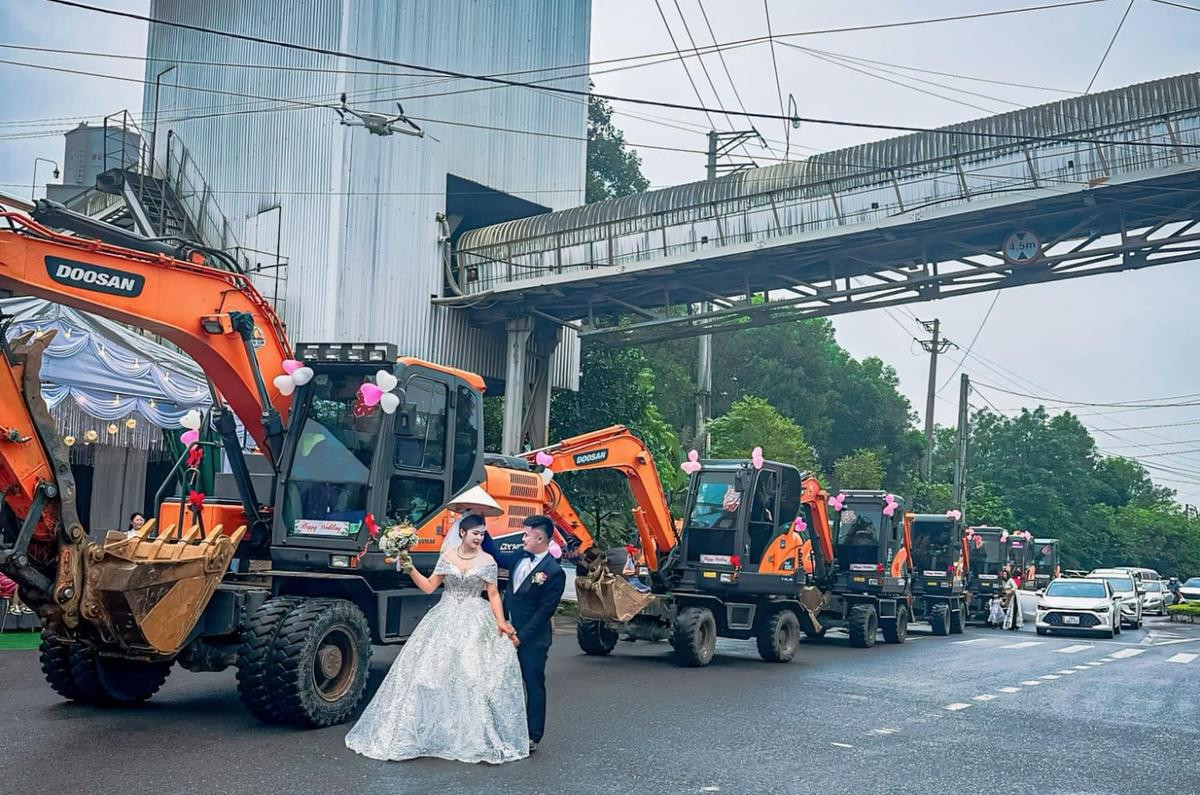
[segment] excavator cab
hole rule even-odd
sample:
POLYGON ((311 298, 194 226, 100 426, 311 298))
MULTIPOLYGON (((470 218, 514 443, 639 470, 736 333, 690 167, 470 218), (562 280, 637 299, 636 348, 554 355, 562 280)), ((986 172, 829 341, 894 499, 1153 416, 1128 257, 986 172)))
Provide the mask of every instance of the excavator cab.
POLYGON ((1035 590, 1043 589, 1060 574, 1059 553, 1060 540, 1055 538, 1041 538, 1033 540, 1033 562, 1035 577, 1035 590))
POLYGON ((904 516, 907 533, 911 541, 912 569, 913 619, 930 621, 935 636, 964 632, 966 617, 965 576, 969 560, 969 553, 964 542, 961 521, 943 514, 910 514, 904 516))
POLYGON ((681 549, 674 573, 679 586, 703 591, 724 592, 734 589, 744 593, 769 593, 790 592, 807 581, 802 555, 803 539, 793 531, 796 519, 809 509, 801 504, 803 476, 794 466, 765 461, 761 469, 755 469, 749 461, 703 461, 703 468, 691 481, 680 545, 681 549))
POLYGON ((482 382, 477 376, 411 359, 397 359, 393 345, 300 345, 299 354, 315 372, 311 381, 297 390, 281 457, 281 469, 276 488, 271 557, 274 570, 330 572, 352 568, 370 580, 395 580, 394 567, 384 561, 382 553, 370 553, 354 560, 368 540, 367 514, 380 525, 408 522, 418 529, 421 539, 415 560, 419 565, 441 546, 445 505, 455 495, 485 479, 482 451, 482 382), (400 400, 394 413, 384 411, 381 403, 366 405, 359 390, 365 383, 374 384, 381 368, 396 378, 393 394, 400 400))
POLYGON ((1009 544, 1008 531, 999 527, 981 526, 966 529, 966 538, 970 556, 967 589, 971 595, 969 606, 969 618, 977 623, 986 621, 988 613, 988 604, 992 596, 1000 594, 1001 586, 999 574, 1009 560, 1009 544))
POLYGON ((898 502, 893 510, 886 512, 887 496, 883 491, 846 491, 842 510, 836 513, 833 530, 838 568, 837 589, 849 592, 907 594, 909 560, 908 543, 904 530, 902 503, 898 502))

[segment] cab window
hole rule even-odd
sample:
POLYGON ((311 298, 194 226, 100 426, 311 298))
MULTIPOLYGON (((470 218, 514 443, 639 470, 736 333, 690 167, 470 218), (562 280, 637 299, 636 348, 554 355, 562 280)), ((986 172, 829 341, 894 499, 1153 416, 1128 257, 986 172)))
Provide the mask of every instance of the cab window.
POLYGON ((396 425, 395 467, 441 472, 445 466, 447 419, 447 386, 422 377, 412 377, 406 387, 406 406, 396 425))

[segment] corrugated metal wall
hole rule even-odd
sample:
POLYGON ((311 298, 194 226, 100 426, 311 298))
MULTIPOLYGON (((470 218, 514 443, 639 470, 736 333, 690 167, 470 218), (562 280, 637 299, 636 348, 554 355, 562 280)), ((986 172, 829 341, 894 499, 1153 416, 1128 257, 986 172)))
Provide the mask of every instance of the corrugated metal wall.
MULTIPOLYGON (((391 341, 406 353, 473 370, 493 380, 504 377, 504 333, 469 328, 460 313, 431 306, 430 298, 443 292, 443 268, 436 215, 445 210, 446 175, 453 174, 556 210, 584 203, 586 107, 582 100, 525 89, 443 77, 412 70, 152 25, 148 43, 146 113, 154 113, 153 79, 173 62, 178 67, 161 78, 157 159, 164 162, 166 130, 173 130, 186 146, 240 239, 248 218, 281 207, 281 258, 288 262, 285 320, 293 340, 391 341), (432 137, 376 136, 361 128, 341 127, 331 107, 345 91, 352 107, 393 112, 397 97, 432 137)), ((297 0, 283 5, 270 0, 152 0, 152 17, 317 47, 478 74, 514 73, 524 81, 569 76, 553 84, 578 89, 587 88, 586 67, 552 70, 548 67, 584 64, 589 60, 590 0, 297 0)), ((555 355, 554 386, 575 388, 578 380, 578 341, 571 335, 555 355)))

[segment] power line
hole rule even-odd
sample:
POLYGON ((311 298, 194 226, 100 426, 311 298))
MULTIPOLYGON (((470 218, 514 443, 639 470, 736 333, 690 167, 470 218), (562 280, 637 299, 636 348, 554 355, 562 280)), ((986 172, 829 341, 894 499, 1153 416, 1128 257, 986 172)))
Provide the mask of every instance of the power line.
MULTIPOLYGON (((704 101, 693 78, 676 40, 661 6, 659 0, 655 0, 655 4, 672 43, 681 65, 694 92, 700 105, 704 106, 704 101)), ((716 125, 708 109, 705 109, 704 112, 709 121, 712 129, 716 130, 716 125)))
POLYGON ((1100 72, 1110 53, 1121 30, 1133 7, 1135 0, 1129 0, 1127 7, 1097 67, 1084 93, 1089 94, 1100 72))
MULTIPOLYGON (((723 48, 716 48, 719 59, 735 98, 742 111, 746 112, 746 107, 741 97, 724 56, 723 48)), ((705 9, 703 0, 697 0, 697 4, 714 45, 717 44, 716 36, 708 17, 705 9)), ((776 154, 774 150, 768 144, 766 148, 773 153, 771 154, 776 154)), ((766 139, 762 139, 765 146, 766 144, 766 139)), ((785 159, 787 154, 785 150, 785 159)))
POLYGON ((981 382, 979 386, 1007 394, 1040 401, 1046 403, 1055 403, 1070 406, 1078 406, 1112 408, 1146 407, 1163 408, 1176 408, 1200 406, 1200 401, 1194 400, 1181 403, 1166 403, 1157 401, 1192 399, 1200 397, 1200 393, 1193 393, 1181 395, 1157 397, 1124 402, 1106 403, 1065 400, 1010 390, 981 382))
POLYGON ((1200 7, 1197 7, 1177 2, 1172 2, 1169 0, 1152 0, 1150 1, 1164 5, 1195 12, 1200 12, 1200 7))
POLYGON ((962 367, 964 361, 971 353, 998 300, 1001 291, 996 290, 991 303, 986 313, 980 323, 966 350, 960 359, 957 366, 948 378, 946 379, 938 390, 940 392, 945 389, 962 367))
MULTIPOLYGON (((763 0, 764 10, 769 41, 769 46, 773 68, 781 119, 787 115, 783 104, 781 86, 775 50, 775 41, 772 30, 769 6, 769 0, 763 0)), ((785 119, 784 124, 786 145, 785 150, 785 159, 790 153, 790 135, 787 128, 788 123, 785 119)))
MULTIPOLYGON (((390 66, 419 70, 451 77, 476 80, 518 87, 530 87, 530 83, 489 75, 480 75, 346 52, 333 49, 274 40, 263 37, 214 29, 192 24, 154 19, 144 15, 93 6, 73 0, 43 0, 55 4, 246 41, 336 57, 348 58, 390 66)), ((726 110, 726 114, 762 119, 805 122, 820 125, 917 133, 930 133, 992 140, 1030 141, 1151 147, 1156 148, 1200 148, 1200 144, 1182 144, 1150 141, 1122 142, 1064 136, 1043 136, 932 128, 906 125, 854 121, 756 112, 726 110)), ((634 97, 629 97, 561 87, 537 86, 540 90, 574 96, 593 97, 604 100, 704 113, 718 112, 705 106, 634 97)), ((925 20, 857 27, 856 30, 869 30, 929 23, 925 20)), ((1091 4, 1105 0, 1073 0, 1075 2, 1036 7, 1040 9, 1091 4)), ((1018 9, 1005 12, 988 12, 972 15, 961 15, 959 19, 1018 13, 1018 9)), ((799 34, 781 34, 781 38, 799 34)), ((831 29, 822 32, 844 32, 831 29)), ((811 31, 802 35, 814 35, 811 31)))

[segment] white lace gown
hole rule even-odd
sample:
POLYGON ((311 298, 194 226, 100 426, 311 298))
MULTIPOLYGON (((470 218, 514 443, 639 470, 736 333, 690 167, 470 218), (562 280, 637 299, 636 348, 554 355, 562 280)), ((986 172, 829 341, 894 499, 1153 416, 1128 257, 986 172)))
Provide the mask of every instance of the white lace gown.
POLYGON ((368 707, 346 737, 347 748, 373 759, 396 761, 422 757, 497 764, 527 757, 529 743, 523 685, 515 648, 509 639, 500 635, 488 602, 480 597, 486 584, 497 582, 497 565, 491 561, 462 572, 442 556, 433 572, 444 576, 443 595, 414 630, 368 707))

